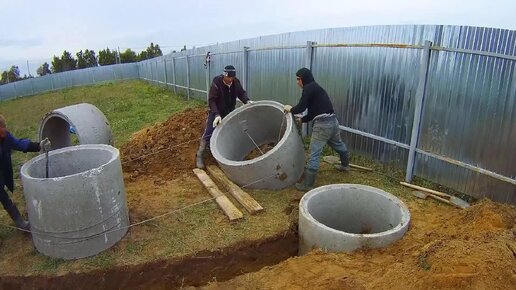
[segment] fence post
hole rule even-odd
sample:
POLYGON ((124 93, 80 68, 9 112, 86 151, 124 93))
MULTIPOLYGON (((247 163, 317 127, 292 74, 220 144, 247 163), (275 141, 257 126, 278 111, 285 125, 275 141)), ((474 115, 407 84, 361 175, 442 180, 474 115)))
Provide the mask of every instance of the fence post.
POLYGON ((431 51, 430 48, 432 43, 429 41, 425 41, 421 61, 421 66, 419 74, 419 81, 415 96, 415 106, 413 122, 409 152, 407 164, 405 181, 409 183, 412 181, 415 162, 415 152, 419 138, 421 118, 422 117, 424 98, 426 91, 427 82, 430 56, 431 51))
POLYGON ((246 91, 248 90, 249 72, 248 60, 249 58, 249 47, 244 47, 243 50, 243 63, 242 67, 243 72, 242 73, 243 87, 246 91))
POLYGON ((166 56, 163 56, 164 66, 164 76, 165 88, 169 89, 168 88, 168 80, 167 73, 166 60, 166 56))
POLYGON ((173 86, 173 90, 175 95, 177 95, 176 83, 176 79, 175 64, 175 57, 172 57, 172 70, 173 86))
MULTIPOLYGON (((313 45, 317 42, 307 41, 306 51, 305 56, 305 67, 311 70, 312 69, 313 59, 313 51, 314 53, 313 45)), ((302 137, 305 137, 309 135, 309 130, 311 126, 309 126, 309 123, 303 123, 301 133, 302 133, 302 137)), ((306 109, 303 113, 305 116, 307 113, 306 109)))
POLYGON ((187 91, 187 100, 190 100, 190 71, 189 58, 187 54, 186 56, 186 73, 187 91))
POLYGON ((210 83, 211 67, 211 60, 208 52, 205 60, 206 66, 205 74, 206 84, 206 102, 208 102, 209 97, 209 93, 211 82, 210 83))

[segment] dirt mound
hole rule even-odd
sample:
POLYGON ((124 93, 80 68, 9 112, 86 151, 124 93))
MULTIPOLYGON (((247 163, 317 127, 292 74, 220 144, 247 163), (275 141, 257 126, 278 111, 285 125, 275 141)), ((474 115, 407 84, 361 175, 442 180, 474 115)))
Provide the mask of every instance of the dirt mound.
POLYGON ((363 250, 349 254, 343 253, 335 253, 327 254, 320 251, 313 252, 305 256, 292 258, 273 267, 267 267, 258 272, 241 276, 224 283, 213 283, 205 288, 212 289, 435 289, 489 289, 507 289, 516 284, 516 268, 514 263, 516 255, 515 225, 516 215, 516 207, 484 200, 465 210, 459 210, 446 207, 431 207, 421 202, 410 202, 411 213, 413 218, 410 229, 404 238, 389 248, 374 250, 363 250))
MULTIPOLYGON (((166 180, 178 177, 183 173, 190 170, 195 167, 195 156, 204 128, 208 112, 206 108, 193 108, 173 115, 166 121, 144 129, 134 133, 130 141, 121 148, 123 171, 129 173, 132 180, 142 176, 152 176, 159 179, 166 180)), ((207 152, 206 157, 207 163, 212 163, 209 160, 207 152)))

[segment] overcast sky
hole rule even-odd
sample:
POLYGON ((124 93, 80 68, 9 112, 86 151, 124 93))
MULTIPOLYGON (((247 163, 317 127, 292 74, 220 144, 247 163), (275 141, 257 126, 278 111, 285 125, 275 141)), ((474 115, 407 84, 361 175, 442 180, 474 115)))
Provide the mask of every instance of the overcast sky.
POLYGON ((127 48, 140 52, 152 42, 159 44, 164 54, 180 49, 185 44, 188 48, 279 33, 327 28, 372 25, 415 24, 468 25, 516 30, 516 0, 433 0, 429 1, 407 0, 330 0, 294 1, 270 0, 248 1, 243 0, 227 1, 202 1, 198 0, 180 1, 168 1, 148 0, 138 1, 102 0, 77 1, 71 0, 43 1, 31 0, 0 0, 0 18, 2 22, 0 32, 0 72, 8 69, 12 65, 18 65, 22 76, 27 73, 27 60, 33 76, 38 67, 46 60, 49 64, 53 55, 60 56, 64 49, 74 54, 80 50, 91 49, 97 52, 107 47, 111 49, 119 47, 121 51, 127 48))

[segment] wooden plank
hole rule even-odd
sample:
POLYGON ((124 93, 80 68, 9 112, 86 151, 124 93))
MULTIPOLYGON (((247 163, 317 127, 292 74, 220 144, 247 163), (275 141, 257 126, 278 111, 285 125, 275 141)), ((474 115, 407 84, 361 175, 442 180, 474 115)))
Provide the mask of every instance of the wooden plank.
POLYGON ((215 199, 215 201, 223 211, 230 221, 237 220, 243 218, 243 213, 237 208, 234 205, 220 190, 216 185, 206 173, 203 169, 194 168, 193 171, 204 186, 208 191, 215 199))
POLYGON ((251 214, 255 214, 263 210, 263 207, 253 198, 246 192, 242 190, 239 186, 232 182, 224 173, 221 169, 214 165, 209 165, 207 168, 208 172, 225 187, 225 188, 245 209, 251 214))
MULTIPOLYGON (((340 157, 336 156, 329 155, 323 157, 323 161, 333 165, 336 164, 340 164, 340 157)), ((351 164, 348 165, 352 168, 368 171, 373 171, 373 169, 368 167, 365 167, 349 163, 351 164)))

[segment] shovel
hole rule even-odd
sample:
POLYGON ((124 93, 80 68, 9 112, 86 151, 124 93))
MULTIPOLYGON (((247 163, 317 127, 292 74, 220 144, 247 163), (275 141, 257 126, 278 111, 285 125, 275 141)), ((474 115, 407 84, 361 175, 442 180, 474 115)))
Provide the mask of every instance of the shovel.
POLYGON ((414 189, 421 190, 419 191, 414 191, 413 194, 417 197, 424 199, 429 196, 435 199, 455 206, 459 208, 464 209, 470 206, 469 203, 457 197, 441 192, 422 187, 407 183, 403 182, 399 183, 403 185, 414 189), (424 197, 421 195, 427 195, 424 197))
POLYGON ((427 197, 430 197, 437 200, 450 205, 456 206, 460 208, 463 208, 459 206, 444 198, 434 195, 430 193, 419 191, 413 191, 412 194, 416 197, 420 198, 421 199, 427 199, 427 197))

